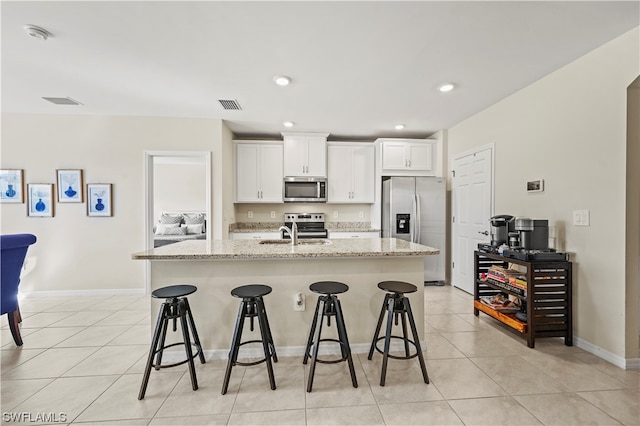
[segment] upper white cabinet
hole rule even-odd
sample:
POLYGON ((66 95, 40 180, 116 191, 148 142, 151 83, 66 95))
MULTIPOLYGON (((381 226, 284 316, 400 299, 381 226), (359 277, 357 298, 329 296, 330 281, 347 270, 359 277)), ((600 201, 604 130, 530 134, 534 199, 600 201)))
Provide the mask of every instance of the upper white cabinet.
POLYGON ((433 140, 390 139, 378 139, 380 142, 382 175, 397 175, 406 174, 426 176, 435 175, 435 154, 437 141, 433 140))
POLYGON ((234 141, 235 167, 235 187, 236 193, 235 202, 240 203, 283 203, 283 145, 279 142, 244 142, 234 141))
POLYGON ((327 141, 328 133, 282 133, 284 141, 284 176, 301 177, 299 176, 320 177, 327 177, 327 141))
POLYGON ((328 191, 327 203, 374 203, 375 191, 375 149, 373 144, 329 142, 327 147, 328 153, 328 177, 327 181, 328 191))

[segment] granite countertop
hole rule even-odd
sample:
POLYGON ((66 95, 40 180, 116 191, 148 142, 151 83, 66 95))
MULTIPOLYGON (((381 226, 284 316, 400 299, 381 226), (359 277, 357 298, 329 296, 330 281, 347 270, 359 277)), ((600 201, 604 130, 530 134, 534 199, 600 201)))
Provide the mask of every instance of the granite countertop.
POLYGON ((321 240, 308 239, 296 246, 289 244, 260 244, 261 240, 218 240, 212 241, 190 240, 132 254, 132 259, 137 260, 205 260, 228 259, 279 259, 302 258, 334 258, 357 257, 419 256, 434 255, 439 253, 438 249, 393 238, 372 238, 370 239, 343 239, 321 240), (314 241, 329 241, 329 244, 313 244, 314 241))
MULTIPOLYGON (((278 232, 282 223, 278 222, 240 222, 229 225, 229 232, 236 233, 269 232, 278 232)), ((325 228, 330 232, 380 232, 380 229, 372 228, 370 222, 325 222, 325 228)))

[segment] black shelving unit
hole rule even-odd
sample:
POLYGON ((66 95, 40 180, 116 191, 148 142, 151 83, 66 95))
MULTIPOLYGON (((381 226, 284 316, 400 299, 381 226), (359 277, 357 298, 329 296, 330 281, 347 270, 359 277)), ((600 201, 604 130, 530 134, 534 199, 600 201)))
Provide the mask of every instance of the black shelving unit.
POLYGON ((535 338, 552 337, 564 337, 565 345, 572 346, 573 342, 572 323, 572 264, 568 261, 539 261, 531 262, 505 257, 500 255, 475 251, 474 256, 475 262, 474 313, 477 317, 481 311, 506 324, 526 336, 528 347, 535 348, 535 338), (495 282, 480 280, 481 273, 486 272, 493 265, 499 265, 505 268, 509 268, 509 263, 524 266, 527 285, 526 295, 495 282), (510 294, 518 297, 526 303, 527 313, 527 319, 526 323, 517 319, 514 315, 501 313, 482 303, 479 299, 484 296, 491 296, 500 292, 510 294))

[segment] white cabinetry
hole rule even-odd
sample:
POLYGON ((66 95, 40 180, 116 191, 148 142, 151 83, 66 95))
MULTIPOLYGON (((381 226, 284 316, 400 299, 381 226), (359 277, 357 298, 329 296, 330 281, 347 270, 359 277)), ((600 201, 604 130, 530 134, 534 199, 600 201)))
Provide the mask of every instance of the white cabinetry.
POLYGON ((251 239, 255 240, 272 239, 281 239, 281 232, 230 232, 230 239, 235 240, 246 240, 251 239))
POLYGON ((330 231, 328 237, 331 239, 336 239, 359 238, 379 238, 379 232, 375 231, 353 232, 344 232, 330 231))
POLYGON ((326 140, 329 133, 307 133, 303 134, 293 133, 282 133, 284 140, 284 176, 291 177, 309 176, 318 177, 327 177, 327 153, 326 140))
POLYGON ((388 139, 379 139, 382 159, 382 175, 398 175, 407 174, 425 176, 435 176, 435 162, 437 141, 433 140, 388 139))
POLYGON ((235 189, 236 193, 235 202, 240 203, 283 203, 283 176, 282 172, 283 156, 283 148, 282 143, 273 142, 249 143, 235 141, 235 189))
POLYGON ((330 142, 327 147, 328 155, 328 177, 327 181, 328 191, 327 203, 374 203, 375 191, 375 149, 373 145, 361 143, 352 143, 330 142))

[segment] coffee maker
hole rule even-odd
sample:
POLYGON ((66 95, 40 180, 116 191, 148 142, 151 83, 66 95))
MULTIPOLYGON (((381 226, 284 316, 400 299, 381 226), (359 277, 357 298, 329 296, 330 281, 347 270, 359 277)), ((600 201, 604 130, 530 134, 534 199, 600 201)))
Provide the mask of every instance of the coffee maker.
POLYGON ((491 217, 489 220, 491 225, 491 245, 497 247, 504 244, 507 244, 508 240, 509 233, 514 231, 514 217, 510 215, 499 215, 491 217))
POLYGON ((520 247, 527 250, 540 250, 544 251, 549 249, 548 244, 548 220, 543 220, 524 218, 515 218, 515 229, 519 234, 520 247))

